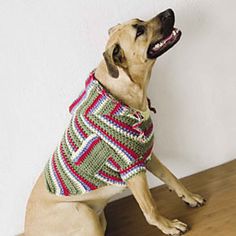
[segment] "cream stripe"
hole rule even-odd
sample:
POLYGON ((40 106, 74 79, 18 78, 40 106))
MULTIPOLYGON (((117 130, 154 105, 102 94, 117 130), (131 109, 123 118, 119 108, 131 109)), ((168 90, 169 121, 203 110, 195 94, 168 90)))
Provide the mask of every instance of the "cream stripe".
POLYGON ((126 180, 127 179, 135 174, 136 174, 141 171, 145 170, 147 169, 143 166, 139 166, 135 167, 135 169, 128 170, 130 171, 125 174, 121 174, 122 179, 126 180))
POLYGON ((118 169, 111 164, 110 165, 109 161, 108 161, 104 164, 113 170, 117 172, 118 172, 118 169))
POLYGON ((85 139, 80 146, 76 152, 73 152, 71 159, 72 157, 72 161, 76 161, 74 160, 76 159, 78 154, 83 150, 90 141, 96 137, 98 136, 96 134, 92 134, 88 136, 89 137, 85 139))
POLYGON ((56 179, 55 174, 52 168, 52 159, 53 155, 52 155, 49 160, 49 168, 50 174, 53 180, 54 185, 56 189, 56 190, 55 194, 58 195, 60 195, 61 190, 60 189, 60 188, 58 184, 57 177, 56 179))
POLYGON ((110 180, 110 181, 106 178, 98 174, 95 174, 95 177, 99 179, 108 184, 111 183, 109 184, 114 184, 115 182, 115 184, 120 186, 124 186, 125 184, 121 182, 122 183, 119 182, 110 180))
POLYGON ((70 143, 69 142, 67 135, 67 129, 64 135, 65 135, 65 138, 66 144, 72 154, 74 151, 70 143))

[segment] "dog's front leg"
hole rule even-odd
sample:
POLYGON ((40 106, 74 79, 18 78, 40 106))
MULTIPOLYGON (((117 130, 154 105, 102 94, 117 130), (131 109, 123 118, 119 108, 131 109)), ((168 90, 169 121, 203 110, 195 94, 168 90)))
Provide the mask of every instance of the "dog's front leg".
POLYGON ((192 207, 201 206, 205 203, 205 199, 199 195, 197 194, 192 193, 174 176, 158 159, 153 152, 152 155, 151 159, 147 164, 147 169, 154 175, 160 179, 165 183, 166 183, 169 188, 170 189, 175 191, 179 197, 183 199, 184 203, 185 202, 192 207))
POLYGON ((155 202, 148 187, 148 185, 145 173, 141 172, 141 173, 133 177, 127 181, 127 184, 129 188, 133 194, 141 209, 148 223, 157 227, 164 233, 170 235, 180 235, 186 232, 187 230, 187 225, 184 223, 176 219, 174 220, 170 220, 161 215, 158 210, 155 202))

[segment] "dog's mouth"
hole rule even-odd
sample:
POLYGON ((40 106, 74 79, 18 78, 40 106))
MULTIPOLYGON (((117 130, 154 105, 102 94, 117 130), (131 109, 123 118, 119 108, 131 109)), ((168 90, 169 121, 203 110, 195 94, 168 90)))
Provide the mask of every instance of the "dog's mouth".
POLYGON ((163 39, 153 42, 149 45, 149 47, 147 51, 147 57, 150 59, 155 59, 164 53, 176 44, 179 40, 181 36, 181 32, 179 29, 175 28, 174 27, 172 31, 169 35, 163 39))

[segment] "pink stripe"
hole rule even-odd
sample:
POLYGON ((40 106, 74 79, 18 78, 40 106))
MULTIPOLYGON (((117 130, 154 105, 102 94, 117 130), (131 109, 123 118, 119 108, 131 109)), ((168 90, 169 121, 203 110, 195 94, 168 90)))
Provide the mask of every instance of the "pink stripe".
POLYGON ((88 87, 90 83, 94 80, 94 73, 92 72, 89 76, 85 83, 85 86, 88 87))
POLYGON ((132 126, 127 125, 124 123, 120 121, 119 121, 116 119, 110 116, 106 115, 104 115, 107 119, 111 120, 111 121, 119 126, 124 127, 122 128, 129 130, 127 131, 133 132, 138 134, 140 133, 136 130, 132 128, 132 126))
POLYGON ((118 178, 114 176, 109 175, 103 171, 101 169, 99 172, 100 175, 106 177, 107 179, 111 179, 115 181, 122 182, 123 182, 122 179, 118 178))
POLYGON ((78 117, 76 115, 75 119, 75 123, 76 127, 77 127, 84 137, 84 138, 88 138, 86 137, 88 136, 81 127, 78 121, 78 117))
POLYGON ((65 154, 63 150, 62 145, 60 145, 60 150, 63 160, 66 164, 66 165, 75 176, 77 177, 85 184, 91 189, 93 190, 97 188, 96 186, 89 182, 77 173, 70 164, 67 160, 65 154))
POLYGON ((113 115, 118 111, 121 106, 121 105, 120 101, 119 104, 118 102, 113 110, 112 109, 111 115, 113 115))
POLYGON ((71 104, 69 108, 69 109, 70 114, 75 107, 81 100, 85 94, 86 93, 85 89, 80 96, 71 104))
POLYGON ((104 90, 101 95, 100 93, 98 97, 97 95, 97 97, 93 102, 87 109, 85 112, 85 116, 88 114, 91 109, 93 109, 93 108, 99 100, 102 96, 103 98, 104 92, 104 90))
POLYGON ((63 181, 56 166, 55 160, 55 156, 53 153, 53 159, 52 157, 53 164, 52 162, 53 166, 53 167, 58 178, 60 182, 63 189, 64 195, 67 196, 69 195, 69 191, 63 181))
POLYGON ((139 164, 143 164, 145 162, 142 160, 140 160, 136 162, 132 164, 132 165, 125 169, 120 171, 120 174, 125 174, 123 173, 130 172, 128 171, 134 167, 139 166, 139 164))
POLYGON ((119 170, 120 168, 119 164, 115 162, 115 161, 111 156, 108 160, 119 170))
POLYGON ((82 161, 83 163, 83 161, 88 155, 94 147, 95 146, 97 145, 100 140, 101 139, 95 139, 88 148, 81 156, 77 162, 74 163, 77 165, 79 165, 82 161))

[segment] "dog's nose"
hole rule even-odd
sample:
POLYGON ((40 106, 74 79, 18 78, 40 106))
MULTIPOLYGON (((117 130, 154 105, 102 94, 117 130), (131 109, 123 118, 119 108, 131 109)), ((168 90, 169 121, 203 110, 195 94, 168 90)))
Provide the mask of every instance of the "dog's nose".
POLYGON ((175 20, 174 11, 172 9, 168 9, 165 11, 161 12, 158 16, 159 19, 161 23, 161 33, 162 33, 164 37, 169 36, 172 31, 174 24, 175 20))
POLYGON ((159 18, 162 24, 166 24, 167 23, 168 25, 168 22, 172 22, 174 18, 174 11, 172 9, 168 9, 164 11, 159 14, 159 18))

